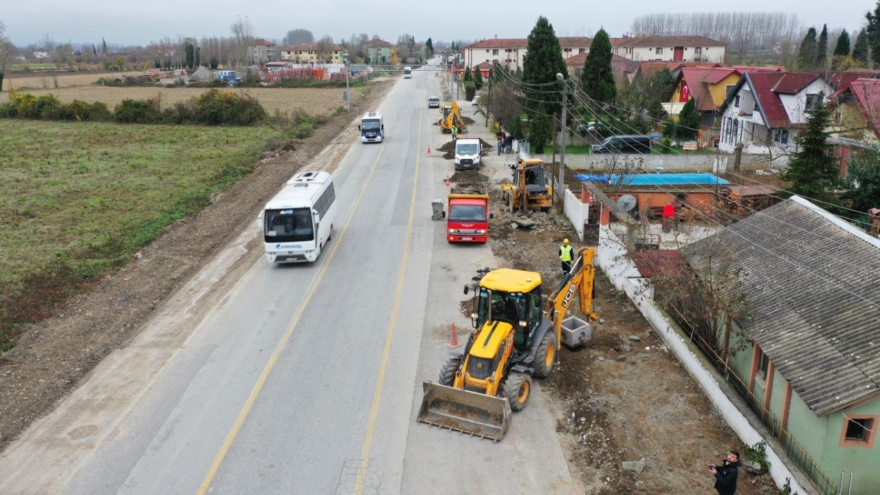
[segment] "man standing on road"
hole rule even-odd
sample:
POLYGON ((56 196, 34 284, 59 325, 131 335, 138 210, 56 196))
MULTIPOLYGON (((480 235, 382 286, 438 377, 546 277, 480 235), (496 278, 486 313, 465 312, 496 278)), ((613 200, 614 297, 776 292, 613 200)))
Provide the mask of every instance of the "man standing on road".
POLYGON ((563 241, 563 245, 559 247, 559 257, 560 257, 563 274, 567 274, 571 271, 572 253, 572 248, 569 244, 569 239, 565 238, 563 241))
POLYGON ((727 458, 723 461, 721 466, 711 465, 709 467, 710 472, 715 476, 715 488, 719 495, 735 495, 738 472, 738 467, 742 465, 739 459, 739 451, 732 450, 727 454, 727 458))
POLYGON ((458 129, 456 125, 454 123, 451 129, 451 130, 451 131, 453 143, 455 143, 457 138, 458 129))

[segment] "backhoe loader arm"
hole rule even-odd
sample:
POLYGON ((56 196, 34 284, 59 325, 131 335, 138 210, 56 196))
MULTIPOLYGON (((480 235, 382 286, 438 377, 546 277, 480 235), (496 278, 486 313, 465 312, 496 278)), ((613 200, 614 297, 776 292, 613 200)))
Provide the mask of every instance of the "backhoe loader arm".
POLYGON ((548 300, 548 316, 554 326, 554 331, 557 338, 557 347, 559 347, 562 341, 561 335, 562 323, 565 319, 568 310, 576 292, 578 292, 581 311, 592 320, 598 319, 598 315, 592 311, 592 306, 595 270, 593 263, 595 252, 594 248, 582 247, 578 249, 577 256, 568 275, 564 276, 558 288, 550 296, 548 300))

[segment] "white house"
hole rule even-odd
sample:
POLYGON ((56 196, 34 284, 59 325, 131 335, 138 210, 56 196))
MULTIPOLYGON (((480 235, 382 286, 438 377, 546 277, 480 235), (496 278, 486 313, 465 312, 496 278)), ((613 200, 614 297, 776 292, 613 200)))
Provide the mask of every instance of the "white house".
POLYGON ((733 152, 738 142, 743 144, 745 153, 779 154, 795 151, 795 134, 806 123, 812 109, 824 102, 819 95, 827 99, 834 91, 833 87, 822 75, 806 73, 753 72, 744 74, 725 100, 720 109, 722 115, 719 147, 722 151, 733 152))
POLYGON ((613 53, 630 60, 638 61, 659 60, 664 61, 719 62, 725 62, 726 47, 724 43, 701 36, 647 36, 645 37, 619 38, 611 39, 613 53))
MULTIPOLYGON (((464 48, 465 66, 472 68, 484 62, 495 63, 499 64, 511 72, 522 69, 525 55, 527 51, 528 40, 524 38, 510 39, 493 38, 479 41, 464 48)), ((588 53, 593 39, 586 37, 558 37, 564 60, 582 53, 588 53)))

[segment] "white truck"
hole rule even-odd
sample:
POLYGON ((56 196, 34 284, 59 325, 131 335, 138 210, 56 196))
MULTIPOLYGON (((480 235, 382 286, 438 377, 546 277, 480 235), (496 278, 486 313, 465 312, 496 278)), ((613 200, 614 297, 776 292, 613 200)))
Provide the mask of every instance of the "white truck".
POLYGON ((478 170, 481 164, 482 150, 482 143, 480 139, 456 139, 454 155, 454 167, 456 171, 465 170, 478 170))

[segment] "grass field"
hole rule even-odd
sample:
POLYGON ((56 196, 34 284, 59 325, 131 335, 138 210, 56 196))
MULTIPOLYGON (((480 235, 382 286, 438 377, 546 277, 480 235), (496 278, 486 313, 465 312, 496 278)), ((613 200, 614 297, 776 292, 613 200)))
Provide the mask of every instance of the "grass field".
MULTIPOLYGON (((222 90, 252 95, 260 102, 270 115, 277 109, 284 111, 300 109, 312 115, 330 114, 345 104, 343 100, 344 89, 336 88, 319 89, 313 88, 227 88, 222 90)), ((202 95, 207 89, 200 88, 118 87, 81 86, 68 88, 26 91, 32 95, 55 94, 63 103, 78 100, 89 102, 105 102, 111 109, 124 99, 146 99, 161 96, 162 107, 202 95)), ((352 89, 352 104, 361 99, 364 89, 352 89)), ((0 103, 8 102, 9 92, 0 93, 0 103)))
POLYGON ((264 126, 254 127, 141 126, 94 123, 64 123, 0 119, 0 288, 3 294, 15 293, 33 275, 55 268, 82 277, 93 276, 122 265, 141 246, 153 239, 166 226, 206 205, 212 193, 249 174, 268 140, 276 137, 276 131, 264 126))

